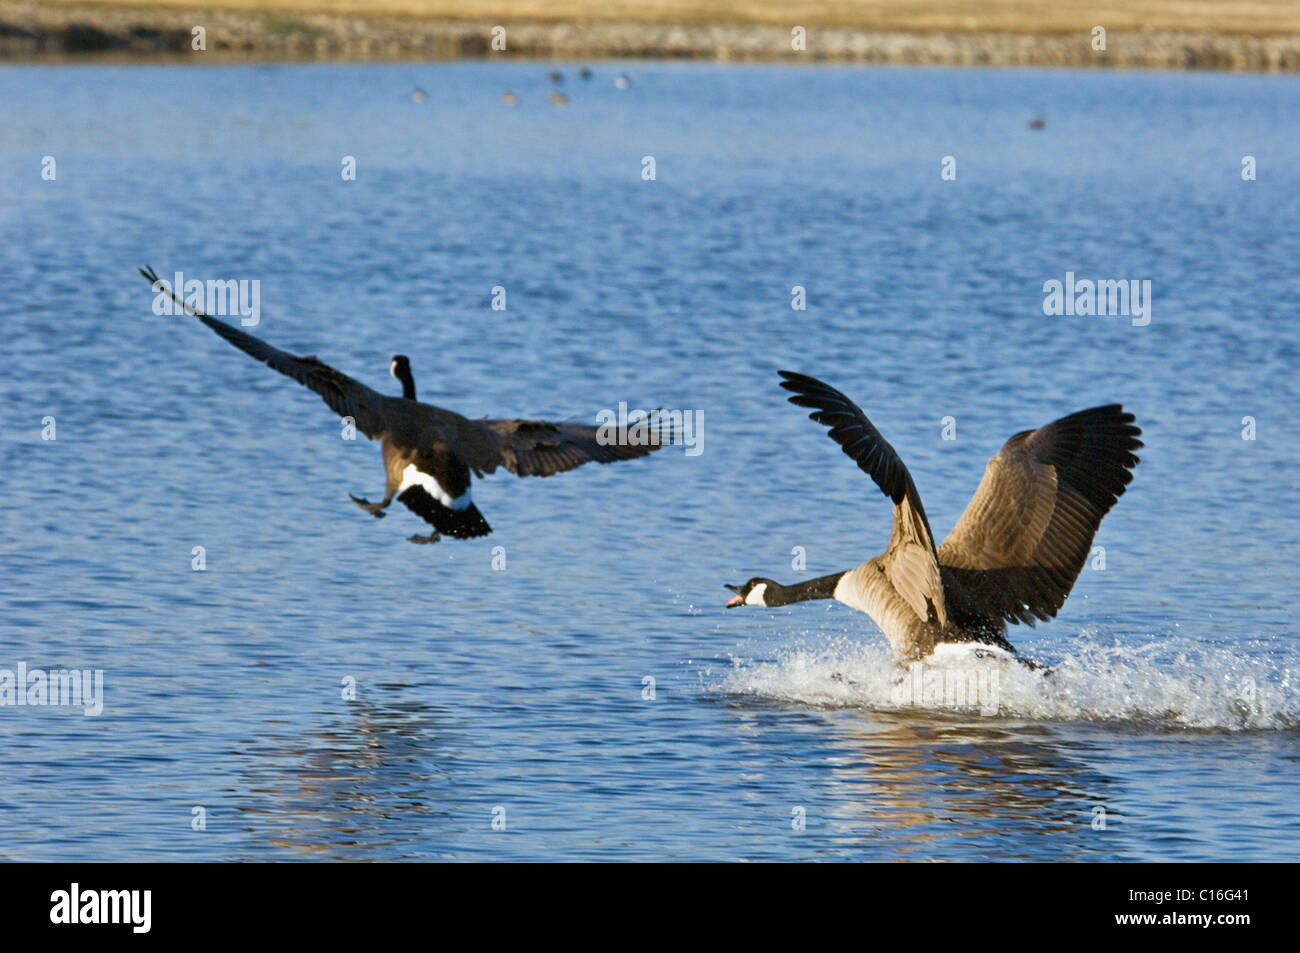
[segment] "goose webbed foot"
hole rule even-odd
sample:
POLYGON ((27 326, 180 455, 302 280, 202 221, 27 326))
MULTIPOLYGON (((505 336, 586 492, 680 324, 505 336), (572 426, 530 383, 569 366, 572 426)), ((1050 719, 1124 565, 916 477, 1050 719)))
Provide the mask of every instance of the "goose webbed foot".
POLYGON ((387 499, 378 503, 371 503, 367 500, 355 496, 349 493, 350 499, 360 507, 370 513, 376 518, 382 518, 386 515, 383 511, 390 503, 392 499, 387 499))
POLYGON ((1022 657, 1018 655, 1015 657, 1016 661, 1028 668, 1029 670, 1041 673, 1045 677, 1052 677, 1055 673, 1055 669, 1048 665, 1028 659, 1022 657))
POLYGON ((440 533, 434 532, 432 535, 426 536, 413 535, 407 538, 411 543, 427 544, 437 542, 440 538, 440 533))

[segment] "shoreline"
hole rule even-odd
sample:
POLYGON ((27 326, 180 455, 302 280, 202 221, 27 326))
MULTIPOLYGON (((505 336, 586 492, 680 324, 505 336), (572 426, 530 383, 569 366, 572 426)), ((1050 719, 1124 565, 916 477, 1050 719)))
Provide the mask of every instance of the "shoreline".
POLYGON ((750 24, 695 25, 594 20, 555 21, 506 21, 508 51, 491 49, 492 21, 316 13, 247 12, 176 7, 128 7, 89 4, 46 5, 28 0, 0 0, 0 62, 64 62, 86 60, 225 63, 251 61, 382 62, 499 59, 594 61, 616 59, 775 63, 815 63, 1204 70, 1267 73, 1300 73, 1300 34, 1260 36, 1164 30, 1108 32, 1105 51, 1093 51, 1089 33, 1019 33, 975 30, 924 32, 877 31, 847 27, 808 27, 805 51, 793 51, 789 28, 750 24), (206 51, 191 50, 191 32, 197 24, 205 29, 206 51))

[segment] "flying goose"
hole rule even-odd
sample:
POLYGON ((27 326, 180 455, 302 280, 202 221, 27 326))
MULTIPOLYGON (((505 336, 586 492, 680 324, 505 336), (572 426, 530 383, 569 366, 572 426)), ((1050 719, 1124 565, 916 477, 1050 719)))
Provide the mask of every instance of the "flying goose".
POLYGON ((1087 559, 1099 522, 1123 493, 1139 460, 1132 452, 1143 446, 1133 417, 1117 403, 1080 411, 1037 429, 1016 433, 990 461, 972 500, 945 541, 937 547, 916 486, 898 454, 851 399, 826 384, 803 374, 779 371, 791 403, 814 409, 809 418, 829 427, 829 434, 893 502, 893 527, 887 551, 854 569, 786 586, 761 576, 728 588, 737 594, 726 605, 780 606, 801 601, 832 598, 870 615, 889 640, 897 662, 910 662, 931 654, 940 643, 976 642, 1016 652, 1005 636, 1006 622, 1030 624, 1056 616, 1087 559))
MULTIPOLYGON (((314 391, 339 415, 353 419, 356 429, 381 444, 386 476, 385 498, 376 504, 349 494, 355 503, 379 519, 395 497, 435 528, 433 535, 409 537, 412 542, 434 543, 442 533, 458 539, 488 535, 492 530, 470 498, 471 473, 480 477, 502 466, 519 476, 550 476, 592 461, 607 463, 640 457, 660 448, 662 444, 626 445, 599 443, 596 426, 511 419, 470 419, 449 410, 418 402, 407 356, 394 356, 389 372, 402 382, 402 398, 384 396, 311 356, 296 357, 188 305, 149 268, 139 269, 156 292, 167 292, 175 302, 231 344, 314 391)), ((651 434, 657 432, 657 414, 650 414, 651 434)))

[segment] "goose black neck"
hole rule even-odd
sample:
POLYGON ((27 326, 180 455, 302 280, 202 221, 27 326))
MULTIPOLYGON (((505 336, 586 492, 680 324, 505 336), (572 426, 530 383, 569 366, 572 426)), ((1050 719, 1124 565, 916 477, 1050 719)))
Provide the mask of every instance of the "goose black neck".
POLYGON ((805 601, 832 598, 837 584, 845 572, 841 572, 808 580, 789 586, 780 586, 774 591, 770 590, 764 594, 764 600, 768 606, 780 606, 805 601))
POLYGON ((413 377, 408 366, 402 365, 395 370, 398 378, 401 382, 403 390, 403 398, 411 400, 416 400, 416 392, 413 377))

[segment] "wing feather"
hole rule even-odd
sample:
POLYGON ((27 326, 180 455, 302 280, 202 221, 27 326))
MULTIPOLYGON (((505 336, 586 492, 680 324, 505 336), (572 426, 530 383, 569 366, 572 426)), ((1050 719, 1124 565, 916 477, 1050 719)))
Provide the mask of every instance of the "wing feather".
POLYGON ((382 436, 385 430, 382 414, 385 397, 312 356, 298 357, 275 347, 222 321, 188 305, 150 267, 139 271, 148 279, 156 292, 165 291, 181 308, 195 317, 232 345, 314 391, 341 417, 351 417, 357 428, 373 440, 382 436))
POLYGON ((963 514, 938 551, 939 563, 970 596, 976 610, 987 619, 1029 624, 1054 617, 1068 595, 1089 554, 1100 521, 1126 489, 1139 458, 1133 452, 1143 446, 1133 416, 1116 403, 1077 412, 1035 430, 1016 433, 987 465, 984 477, 963 514))
MULTIPOLYGON (((589 462, 609 463, 642 457, 661 448, 665 444, 657 442, 635 445, 602 441, 597 427, 577 423, 496 419, 471 420, 455 414, 456 443, 466 464, 480 473, 492 473, 499 465, 520 476, 548 476, 573 469, 589 462)), ((650 432, 657 433, 657 415, 651 415, 656 425, 650 432)))
POLYGON ((940 571, 932 533, 915 484, 901 459, 857 405, 839 391, 812 377, 787 371, 780 371, 783 388, 794 393, 788 400, 798 406, 814 409, 809 418, 829 427, 829 434, 894 504, 893 523, 890 543, 885 555, 885 571, 890 582, 921 620, 930 621, 931 610, 941 626, 946 625, 947 611, 940 571))

